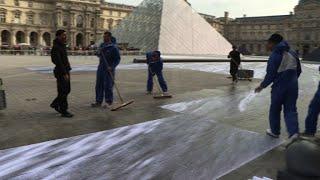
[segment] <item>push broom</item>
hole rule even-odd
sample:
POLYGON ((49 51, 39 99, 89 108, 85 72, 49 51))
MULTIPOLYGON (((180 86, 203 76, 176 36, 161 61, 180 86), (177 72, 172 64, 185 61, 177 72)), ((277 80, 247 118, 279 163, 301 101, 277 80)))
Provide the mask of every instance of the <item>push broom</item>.
MULTIPOLYGON (((127 101, 125 102, 121 95, 121 94, 116 82, 115 83, 115 79, 111 71, 107 70, 109 71, 108 72, 112 80, 118 96, 121 104, 112 108, 111 111, 116 111, 129 105, 135 102, 134 101, 134 100, 127 101)), ((103 58, 106 64, 108 70, 110 68, 108 67, 110 67, 104 54, 102 50, 101 52, 102 58, 103 58)))
POLYGON ((172 98, 172 95, 165 95, 161 89, 158 81, 155 80, 155 76, 152 75, 154 74, 151 70, 151 68, 149 68, 149 70, 151 74, 153 77, 152 77, 154 82, 155 82, 157 89, 159 93, 160 94, 154 94, 153 98, 156 99, 165 99, 172 98))

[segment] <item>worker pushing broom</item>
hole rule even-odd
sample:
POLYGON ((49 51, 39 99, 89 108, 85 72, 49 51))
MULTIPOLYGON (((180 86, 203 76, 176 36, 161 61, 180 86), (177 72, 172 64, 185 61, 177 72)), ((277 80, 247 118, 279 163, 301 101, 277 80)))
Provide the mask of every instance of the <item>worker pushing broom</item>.
POLYGON ((171 96, 168 92, 168 87, 166 82, 163 76, 163 71, 162 73, 163 67, 163 61, 161 57, 161 52, 159 51, 151 51, 146 54, 146 56, 148 67, 148 73, 147 90, 147 94, 151 95, 153 91, 154 79, 155 75, 157 76, 159 84, 157 82, 156 84, 159 94, 154 93, 154 97, 155 99, 172 98, 172 94, 171 96), (159 86, 160 83, 160 88, 159 86))
POLYGON ((95 108, 98 107, 102 107, 103 100, 105 99, 105 103, 104 107, 111 109, 113 112, 134 102, 132 101, 124 102, 116 83, 115 80, 116 67, 119 65, 121 59, 119 50, 116 44, 116 38, 112 37, 112 33, 108 31, 104 33, 104 42, 100 45, 98 53, 99 60, 100 60, 97 72, 96 89, 96 102, 90 105, 95 108), (121 104, 116 106, 113 105, 113 87, 115 87, 118 96, 121 104))

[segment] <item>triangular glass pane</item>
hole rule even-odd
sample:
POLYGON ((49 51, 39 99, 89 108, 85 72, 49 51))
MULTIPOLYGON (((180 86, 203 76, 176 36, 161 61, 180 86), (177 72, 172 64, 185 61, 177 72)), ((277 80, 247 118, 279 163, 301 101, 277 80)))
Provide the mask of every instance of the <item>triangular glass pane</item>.
POLYGON ((158 46, 160 31, 161 16, 163 4, 163 0, 145 0, 127 17, 123 19, 121 23, 112 31, 114 36, 117 38, 118 43, 122 43, 126 44, 130 47, 139 49, 143 51, 156 50, 158 49, 158 46))
POLYGON ((231 44, 208 23, 188 4, 182 0, 163 0, 163 9, 161 26, 160 37, 159 49, 166 54, 181 55, 227 55, 231 48, 231 44))

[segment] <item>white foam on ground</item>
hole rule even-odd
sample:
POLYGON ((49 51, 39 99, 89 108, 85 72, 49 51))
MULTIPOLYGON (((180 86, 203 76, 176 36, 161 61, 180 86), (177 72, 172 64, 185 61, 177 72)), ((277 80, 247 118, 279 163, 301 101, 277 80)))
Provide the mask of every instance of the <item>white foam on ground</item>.
POLYGON ((251 92, 242 100, 240 101, 242 102, 240 102, 238 107, 240 112, 242 112, 246 111, 246 110, 248 106, 253 100, 256 96, 257 94, 255 92, 251 92))
MULTIPOLYGON (((164 65, 164 68, 173 69, 181 69, 198 71, 211 73, 215 73, 220 74, 229 75, 229 70, 230 66, 229 63, 168 63, 164 65)), ((252 63, 243 63, 243 68, 246 69, 250 69, 255 71, 255 73, 254 77, 257 78, 262 79, 265 75, 266 63, 260 62, 262 63, 258 63, 254 62, 252 63)), ((97 69, 97 65, 75 65, 77 66, 72 66, 72 72, 95 72, 97 69)), ((145 64, 120 64, 117 69, 124 70, 145 70, 147 69, 147 65, 145 64)), ((52 73, 53 71, 53 66, 45 66, 43 67, 26 67, 26 69, 33 71, 37 71, 41 73, 52 73)))
POLYGON ((186 110, 191 106, 196 106, 200 105, 203 101, 204 100, 196 100, 194 101, 184 102, 172 104, 161 106, 162 108, 170 110, 176 112, 180 112, 180 113, 185 111, 186 110))
POLYGON ((220 124, 208 119, 181 115, 120 128, 116 129, 37 144, 0 151, 0 178, 7 179, 15 178, 18 179, 74 179, 83 178, 87 178, 82 176, 88 176, 92 179, 107 177, 111 179, 119 179, 120 177, 124 179, 152 179, 166 172, 174 171, 175 179, 182 179, 185 175, 189 176, 193 179, 197 177, 201 179, 215 179, 220 177, 276 147, 283 142, 271 139, 257 133, 220 124), (226 159, 231 160, 226 163, 226 159))

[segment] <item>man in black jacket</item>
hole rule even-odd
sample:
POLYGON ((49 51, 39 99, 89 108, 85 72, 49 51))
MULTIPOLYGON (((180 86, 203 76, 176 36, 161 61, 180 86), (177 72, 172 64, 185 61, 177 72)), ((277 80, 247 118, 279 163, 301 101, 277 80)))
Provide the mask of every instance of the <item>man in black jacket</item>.
POLYGON ((70 71, 71 69, 67 54, 66 42, 67 40, 66 32, 63 30, 58 30, 56 33, 56 39, 54 40, 54 44, 51 53, 51 58, 53 63, 55 64, 54 75, 57 80, 57 83, 58 95, 55 99, 50 106, 60 113, 62 117, 71 118, 73 117, 73 114, 69 113, 68 110, 68 104, 67 97, 71 90, 70 85, 70 71))
POLYGON ((237 47, 235 46, 232 47, 233 49, 229 54, 228 58, 231 58, 230 67, 230 74, 232 75, 232 79, 235 84, 238 80, 237 75, 239 67, 241 63, 241 59, 240 55, 241 55, 239 51, 237 51, 237 47))

